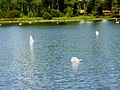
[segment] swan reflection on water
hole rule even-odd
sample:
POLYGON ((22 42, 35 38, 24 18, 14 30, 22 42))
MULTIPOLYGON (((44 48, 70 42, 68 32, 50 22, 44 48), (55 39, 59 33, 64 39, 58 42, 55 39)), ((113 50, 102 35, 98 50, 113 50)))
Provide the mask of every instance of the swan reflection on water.
POLYGON ((34 42, 34 40, 32 36, 30 34, 30 39, 29 43, 31 47, 33 46, 34 42))
POLYGON ((74 70, 78 70, 79 64, 72 63, 71 65, 73 69, 74 70))
POLYGON ((34 40, 31 34, 29 38, 30 51, 31 55, 31 60, 33 57, 34 52, 33 54, 34 47, 33 49, 34 40))

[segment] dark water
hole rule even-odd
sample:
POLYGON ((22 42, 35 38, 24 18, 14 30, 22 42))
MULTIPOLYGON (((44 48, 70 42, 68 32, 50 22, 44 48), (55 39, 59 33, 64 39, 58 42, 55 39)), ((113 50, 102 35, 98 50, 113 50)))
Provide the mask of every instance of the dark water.
POLYGON ((120 24, 117 24, 111 21, 93 21, 95 22, 89 21, 91 22, 79 22, 67 24, 58 24, 36 25, 25 25, 21 26, 15 25, 1 26, 0 29, 0 90, 120 90, 120 24), (78 64, 71 64, 71 59, 73 56, 84 60, 78 64), (33 48, 29 44, 29 36, 32 35, 34 40, 33 48), (94 34, 98 30, 99 35, 94 34))

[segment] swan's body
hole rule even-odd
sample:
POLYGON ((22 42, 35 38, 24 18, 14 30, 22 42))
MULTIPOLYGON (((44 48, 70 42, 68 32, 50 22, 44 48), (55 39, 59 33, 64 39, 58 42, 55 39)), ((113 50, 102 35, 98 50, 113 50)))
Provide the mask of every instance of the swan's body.
POLYGON ((23 23, 19 23, 20 27, 22 24, 23 23))
POLYGON ((33 23, 31 22, 30 20, 29 24, 33 23))
POLYGON ((34 41, 32 36, 30 34, 30 42, 29 40, 30 46, 33 46, 34 41))
POLYGON ((119 23, 119 21, 116 21, 116 23, 119 23))
POLYGON ((97 31, 95 32, 96 36, 99 36, 99 31, 97 31))
POLYGON ((83 59, 79 59, 76 57, 72 57, 71 60, 72 63, 76 63, 77 64, 81 62, 82 60, 83 59))
POLYGON ((116 23, 119 23, 119 21, 120 20, 116 19, 116 23))

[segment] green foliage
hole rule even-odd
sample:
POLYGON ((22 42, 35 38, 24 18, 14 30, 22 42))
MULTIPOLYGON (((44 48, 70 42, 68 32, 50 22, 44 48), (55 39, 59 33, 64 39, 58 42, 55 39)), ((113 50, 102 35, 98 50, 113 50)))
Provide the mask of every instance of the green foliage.
POLYGON ((24 17, 25 16, 24 13, 20 13, 20 17, 24 17))
POLYGON ((28 12, 28 17, 34 17, 34 15, 32 11, 28 12))
POLYGON ((73 16, 73 8, 72 7, 68 7, 64 10, 66 14, 66 17, 70 17, 73 16))
POLYGON ((4 17, 4 13, 1 9, 0 11, 0 18, 3 18, 4 17))
POLYGON ((16 18, 20 17, 20 12, 16 10, 13 10, 6 13, 6 15, 7 18, 13 18, 18 17, 16 18))
POLYGON ((49 16, 56 17, 64 16, 68 17, 77 16, 79 15, 80 10, 84 10, 85 12, 81 15, 92 14, 94 12, 98 14, 96 15, 102 15, 102 10, 118 10, 118 13, 120 13, 120 0, 0 0, 0 18, 3 17, 13 18, 18 17, 25 17, 23 16, 34 17, 38 16, 40 17, 44 14, 49 16))
POLYGON ((102 15, 103 14, 102 9, 102 7, 98 7, 97 9, 98 15, 102 15))
POLYGON ((42 15, 43 20, 44 19, 45 19, 49 20, 52 19, 52 15, 50 13, 46 12, 42 15))
POLYGON ((52 16, 53 17, 60 17, 60 12, 57 10, 52 9, 50 13, 52 16))

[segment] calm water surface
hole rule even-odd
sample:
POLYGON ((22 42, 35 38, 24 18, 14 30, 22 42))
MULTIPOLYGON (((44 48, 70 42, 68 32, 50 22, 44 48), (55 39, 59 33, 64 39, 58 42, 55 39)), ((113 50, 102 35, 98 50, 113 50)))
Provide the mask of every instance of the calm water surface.
POLYGON ((89 21, 85 22, 79 22, 67 24, 62 24, 32 25, 25 25, 21 26, 15 25, 1 26, 0 29, 0 90, 120 90, 120 24, 116 24, 115 22, 109 21, 89 21), (84 60, 78 64, 71 64, 71 59, 73 56, 84 60), (29 44, 29 36, 32 35, 34 40, 33 48, 29 44), (97 37, 95 33, 97 31, 100 33, 97 37))

